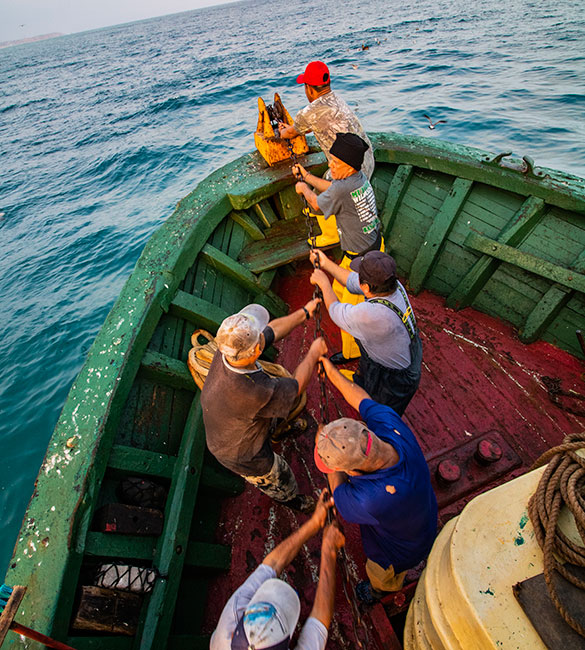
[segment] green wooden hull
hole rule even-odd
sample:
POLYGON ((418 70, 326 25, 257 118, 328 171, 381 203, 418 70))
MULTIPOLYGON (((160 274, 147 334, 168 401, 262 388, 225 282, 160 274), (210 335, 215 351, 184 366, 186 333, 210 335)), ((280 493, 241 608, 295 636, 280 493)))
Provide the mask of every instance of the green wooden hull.
MULTIPOLYGON (((19 536, 5 582, 29 586, 19 617, 21 622, 80 648, 206 648, 209 639, 199 634, 198 608, 191 608, 188 627, 180 623, 184 602, 204 602, 207 578, 229 566, 230 550, 212 542, 220 504, 215 494, 236 494, 241 488, 240 480, 219 467, 207 454, 197 389, 185 365, 192 331, 199 326, 213 331, 224 317, 252 301, 263 303, 275 316, 285 313, 288 306, 270 289, 278 267, 306 252, 298 217, 301 206, 287 164, 269 169, 254 152, 213 173, 177 205, 175 212, 149 241, 97 337, 70 392, 50 442, 19 536), (76 594, 86 568, 103 557, 154 566, 159 575, 152 593, 145 600, 136 636, 78 635, 69 628, 76 594), (91 530, 94 510, 112 499, 117 479, 125 474, 157 478, 169 488, 163 534, 156 538, 112 535, 91 530), (283 232, 276 246, 270 236, 279 227, 283 232)), ((512 323, 526 342, 542 338, 582 357, 575 331, 585 324, 585 181, 549 170, 521 171, 522 161, 513 161, 510 168, 491 162, 487 153, 430 139, 387 134, 372 134, 377 166, 373 181, 388 248, 414 293, 426 288, 445 297, 452 308, 471 306, 512 323)), ((325 169, 324 155, 312 152, 305 163, 317 173, 325 169)), ((10 647, 30 647, 14 637, 10 647)))

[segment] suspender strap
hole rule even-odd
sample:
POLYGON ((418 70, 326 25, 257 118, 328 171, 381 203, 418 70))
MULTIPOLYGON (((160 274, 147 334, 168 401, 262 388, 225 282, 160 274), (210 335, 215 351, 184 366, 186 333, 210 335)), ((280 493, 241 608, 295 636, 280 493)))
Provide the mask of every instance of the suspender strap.
POLYGON ((383 298, 374 298, 368 299, 368 302, 382 304, 386 306, 396 313, 403 323, 408 333, 411 340, 415 337, 417 328, 416 327, 416 321, 409 301, 405 291, 400 284, 398 288, 406 304, 407 308, 405 312, 402 312, 395 304, 388 300, 383 298))

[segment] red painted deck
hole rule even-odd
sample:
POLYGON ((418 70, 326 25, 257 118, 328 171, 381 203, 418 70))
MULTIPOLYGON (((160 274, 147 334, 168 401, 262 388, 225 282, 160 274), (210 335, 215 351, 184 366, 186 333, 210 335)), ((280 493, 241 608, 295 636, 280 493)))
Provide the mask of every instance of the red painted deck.
MULTIPOLYGON (((512 327, 471 309, 458 312, 445 308, 443 298, 424 292, 412 299, 424 346, 423 372, 420 388, 406 411, 404 418, 415 433, 432 467, 437 464, 437 456, 459 462, 463 471, 460 480, 448 487, 437 484, 438 501, 448 504, 439 512, 442 524, 455 515, 472 496, 526 471, 544 450, 561 442, 565 434, 585 428, 585 417, 575 416, 551 403, 540 377, 547 376, 561 379, 563 389, 585 394, 585 365, 577 359, 547 343, 521 344, 512 327), (504 452, 502 459, 489 466, 481 466, 471 458, 477 441, 484 434, 500 442, 504 452), (447 450, 469 441, 457 454, 447 450)), ((247 485, 243 494, 224 503, 217 541, 232 546, 232 571, 212 584, 207 612, 208 632, 212 630, 228 597, 272 548, 304 520, 247 485)), ((312 462, 315 423, 310 422, 309 431, 298 439, 284 441, 279 450, 292 466, 302 491, 314 493, 324 486, 324 480, 312 462)), ((286 573, 286 579, 300 592, 302 605, 301 621, 310 613, 318 574, 320 539, 310 542, 286 573)), ((338 579, 335 617, 330 633, 329 649, 355 648, 349 610, 338 579)), ((292 370, 307 350, 314 335, 314 326, 311 320, 278 345, 280 351, 277 361, 292 370)), ((312 288, 308 281, 310 269, 303 266, 296 276, 281 281, 280 294, 294 310, 311 298, 312 288)), ((365 577, 364 560, 357 526, 345 524, 351 573, 356 581, 365 577)), ((330 420, 339 417, 335 405, 348 417, 356 414, 330 385, 330 420)), ((314 377, 309 388, 308 412, 315 422, 319 419, 319 390, 317 381, 314 377)), ((335 352, 341 339, 324 309, 323 325, 335 352)), ((389 624, 380 619, 381 608, 375 607, 370 629, 389 624)), ((576 401, 571 405, 579 410, 585 408, 585 403, 576 401)), ((371 647, 395 647, 371 643, 371 647)))

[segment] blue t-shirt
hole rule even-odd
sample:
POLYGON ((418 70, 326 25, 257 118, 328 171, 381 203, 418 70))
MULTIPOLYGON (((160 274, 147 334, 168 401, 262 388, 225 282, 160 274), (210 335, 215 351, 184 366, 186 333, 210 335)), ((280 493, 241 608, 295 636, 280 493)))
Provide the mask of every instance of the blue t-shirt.
POLYGON ((429 469, 419 444, 412 432, 393 409, 365 398, 360 404, 359 411, 368 428, 382 440, 391 444, 399 455, 399 461, 392 467, 359 476, 350 476, 347 482, 338 486, 334 493, 335 504, 342 517, 349 522, 360 524, 363 547, 367 557, 386 569, 392 564, 396 573, 416 566, 429 553, 437 532, 437 501, 431 485, 429 469))

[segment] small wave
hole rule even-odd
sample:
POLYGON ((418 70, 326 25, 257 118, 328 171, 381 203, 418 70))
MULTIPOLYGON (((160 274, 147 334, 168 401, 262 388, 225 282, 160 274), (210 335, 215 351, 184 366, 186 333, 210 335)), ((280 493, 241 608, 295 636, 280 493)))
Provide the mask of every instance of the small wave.
POLYGON ((0 106, 0 114, 6 113, 14 109, 19 108, 20 104, 16 103, 12 104, 10 104, 6 106, 0 106))
POLYGON ((198 101, 183 95, 169 98, 154 104, 147 110, 148 113, 155 114, 179 110, 186 106, 192 105, 196 105, 200 102, 198 101))
POLYGON ((75 143, 75 147, 81 147, 95 144, 108 143, 114 141, 118 138, 123 137, 133 132, 133 129, 120 130, 106 129, 102 129, 100 130, 86 135, 81 138, 75 143))
POLYGON ((561 104, 564 105, 574 105, 576 106, 585 105, 585 94, 571 93, 560 94, 556 94, 552 93, 541 100, 546 104, 557 105, 561 104))

